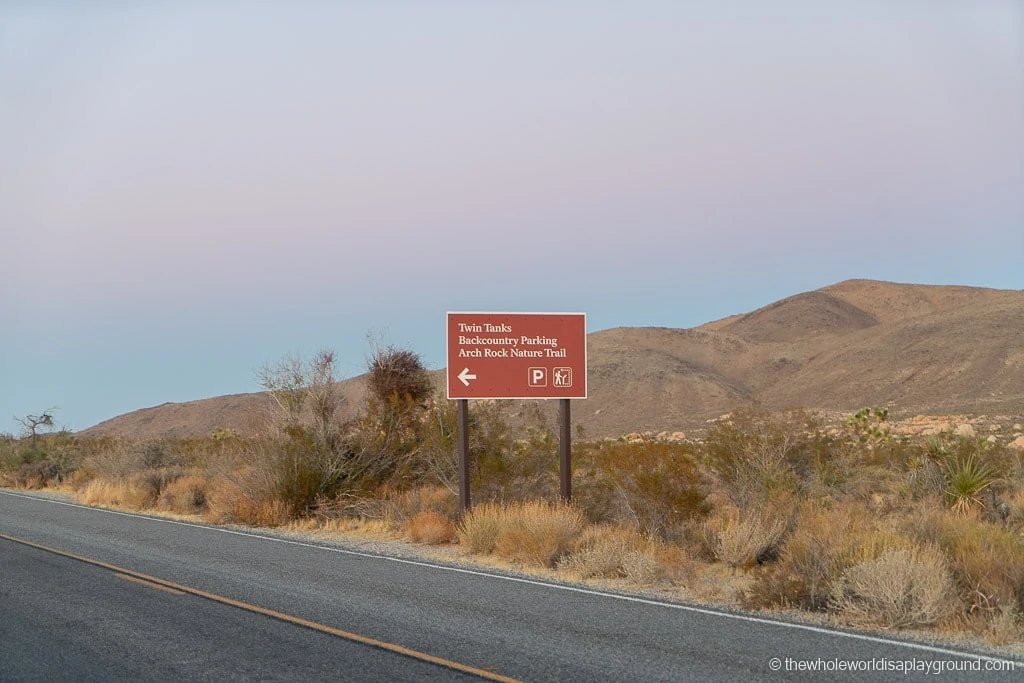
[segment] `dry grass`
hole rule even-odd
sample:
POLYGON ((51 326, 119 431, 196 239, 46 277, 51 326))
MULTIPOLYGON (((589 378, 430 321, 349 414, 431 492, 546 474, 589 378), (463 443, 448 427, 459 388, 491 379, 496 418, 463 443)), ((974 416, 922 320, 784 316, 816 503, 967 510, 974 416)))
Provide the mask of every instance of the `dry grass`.
POLYGON ((91 475, 83 469, 77 469, 70 474, 62 483, 61 489, 74 493, 82 492, 92 479, 91 475))
POLYGON ((87 505, 110 508, 122 507, 135 510, 139 510, 151 507, 154 501, 153 491, 141 478, 111 480, 103 479, 92 479, 79 494, 80 502, 87 505))
POLYGON ((457 530, 459 543, 471 553, 480 554, 488 554, 494 551, 499 536, 504 525, 504 506, 490 503, 473 507, 467 514, 457 530))
POLYGON ((1021 624, 1020 614, 1014 609, 1003 608, 997 611, 988 622, 984 630, 984 638, 987 643, 994 646, 1001 646, 1020 641, 1024 635, 1021 624))
POLYGON ((432 512, 442 517, 453 518, 457 511, 458 501, 455 495, 448 489, 440 486, 425 486, 384 496, 383 515, 386 520, 398 528, 405 528, 411 520, 425 512, 432 512))
POLYGON ((849 568, 833 586, 832 597, 832 608, 852 624, 893 629, 932 625, 949 616, 956 610, 955 594, 953 580, 944 555, 939 548, 929 545, 908 547, 887 550, 877 558, 863 561, 849 568))
POLYGON ((233 523, 257 526, 277 527, 285 525, 292 520, 292 511, 284 501, 270 497, 254 497, 236 482, 228 479, 220 479, 208 488, 206 494, 207 506, 203 514, 205 520, 213 524, 233 523))
POLYGON ((455 527, 449 518, 432 511, 423 511, 408 521, 407 532, 413 542, 435 545, 449 543, 455 538, 456 532, 455 527))
POLYGON ((206 506, 206 495, 208 484, 207 479, 197 476, 185 476, 168 483, 163 489, 160 496, 160 507, 181 514, 196 514, 202 512, 206 506))
POLYGON ((499 556, 514 562, 553 567, 557 561, 571 550, 573 543, 585 527, 585 519, 582 512, 569 506, 536 502, 523 503, 505 507, 504 525, 498 536, 494 551, 499 556))
POLYGON ((459 530, 460 543, 473 552, 485 554, 492 552, 502 558, 516 563, 553 567, 558 560, 569 553, 585 525, 584 514, 579 510, 569 506, 548 504, 540 502, 528 502, 501 506, 492 504, 476 507, 467 514, 459 530))

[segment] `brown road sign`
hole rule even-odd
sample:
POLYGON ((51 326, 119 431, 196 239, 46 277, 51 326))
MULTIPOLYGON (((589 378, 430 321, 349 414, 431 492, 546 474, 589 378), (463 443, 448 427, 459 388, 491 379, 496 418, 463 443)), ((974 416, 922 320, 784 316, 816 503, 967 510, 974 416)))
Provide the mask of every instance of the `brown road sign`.
POLYGON ((553 313, 449 312, 447 316, 447 383, 449 399, 581 399, 587 397, 586 319, 584 313, 553 313))

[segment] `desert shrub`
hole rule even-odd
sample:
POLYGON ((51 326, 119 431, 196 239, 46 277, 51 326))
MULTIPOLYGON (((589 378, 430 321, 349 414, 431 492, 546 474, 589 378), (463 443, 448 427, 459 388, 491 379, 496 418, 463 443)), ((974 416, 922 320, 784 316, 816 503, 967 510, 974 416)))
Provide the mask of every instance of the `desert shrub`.
POLYGON ((944 473, 940 464, 941 460, 930 454, 929 449, 939 450, 935 443, 926 442, 924 446, 925 455, 920 455, 909 458, 906 465, 906 481, 907 491, 913 500, 941 495, 946 489, 944 473))
POLYGON ((831 607, 849 621, 859 625, 876 625, 885 628, 897 628, 932 625, 955 612, 953 581, 943 553, 935 546, 911 545, 907 547, 889 549, 876 558, 864 560, 848 568, 833 585, 831 607))
POLYGON ((985 641, 994 646, 1002 646, 1021 641, 1024 634, 1022 630, 1021 616, 1017 609, 1003 607, 994 611, 985 625, 983 632, 985 641))
POLYGON ((551 567, 560 559, 571 551, 574 542, 585 527, 585 518, 581 511, 570 506, 545 504, 537 501, 505 505, 492 504, 479 506, 468 513, 460 526, 459 533, 460 542, 474 552, 493 553, 503 558, 514 562, 551 567))
POLYGON ((925 543, 935 543, 947 554, 960 595, 968 615, 988 615, 1001 610, 1024 611, 1024 541, 1012 530, 995 523, 957 515, 951 511, 936 508, 923 510, 905 523, 908 533, 925 543))
POLYGON ((386 402, 395 398, 409 400, 415 403, 422 403, 433 393, 433 384, 419 355, 411 350, 390 347, 374 349, 368 362, 367 387, 372 396, 380 401, 386 402))
POLYGON ((713 537, 713 548, 716 559, 724 562, 732 568, 748 568, 756 564, 772 560, 777 556, 779 544, 787 528, 787 520, 768 506, 757 506, 742 512, 734 508, 726 510, 720 515, 710 520, 708 525, 713 537))
POLYGON ((25 464, 20 467, 14 476, 14 482, 17 487, 31 489, 39 489, 54 484, 59 484, 63 475, 63 470, 58 462, 48 459, 25 464))
POLYGON ((811 476, 818 463, 827 458, 829 443, 820 433, 813 417, 803 411, 790 411, 775 415, 739 411, 729 421, 717 423, 709 429, 702 447, 702 460, 718 480, 720 486, 736 506, 742 508, 781 492, 796 492, 800 487, 802 479, 811 476))
POLYGON ((861 561, 874 558, 889 547, 898 547, 906 541, 880 525, 866 504, 853 502, 831 505, 827 503, 806 502, 799 507, 790 532, 780 547, 778 561, 757 574, 751 588, 741 597, 744 605, 755 608, 772 607, 798 608, 819 611, 827 608, 833 584, 847 568, 861 561))
POLYGON ((640 534, 633 530, 604 525, 587 528, 580 537, 573 552, 559 561, 558 567, 584 578, 623 578, 639 584, 652 584, 665 577, 671 569, 665 565, 673 560, 680 562, 680 553, 672 553, 664 543, 656 538, 640 534))
POLYGON ((143 441, 108 438, 110 439, 83 440, 81 457, 79 461, 79 468, 84 470, 91 476, 113 479, 126 477, 141 471, 168 470, 177 470, 183 466, 184 461, 179 452, 179 443, 171 440, 143 441))
POLYGON ((195 514, 202 511, 206 505, 206 495, 208 483, 204 478, 196 476, 183 476, 166 484, 162 489, 160 495, 160 505, 164 508, 176 512, 186 514, 195 514))
POLYGON ((166 441, 150 441, 139 444, 136 448, 138 460, 138 466, 143 469, 156 469, 172 467, 179 467, 183 464, 173 445, 166 441))
POLYGON ((281 500, 265 495, 254 495, 254 490, 259 490, 248 482, 249 473, 242 469, 238 477, 217 479, 207 490, 206 497, 207 506, 203 513, 204 519, 214 524, 229 523, 274 527, 284 525, 292 518, 291 511, 281 500))
MULTIPOLYGON (((581 460, 584 468, 594 471, 594 479, 584 490, 591 490, 589 500, 614 501, 613 519, 631 522, 644 534, 656 534, 666 538, 673 535, 681 524, 689 520, 704 518, 712 508, 708 501, 708 483, 701 475, 690 448, 684 444, 673 444, 650 440, 644 440, 637 442, 605 442, 592 447, 581 460), (594 491, 608 490, 609 496, 598 497, 594 495, 594 491)), ((608 510, 599 510, 591 513, 599 522, 608 510)))
POLYGON ((455 536, 455 527, 449 518, 432 511, 425 511, 417 514, 408 521, 408 535, 415 542, 433 545, 451 542, 455 536))
POLYGON ((347 435, 349 455, 345 460, 346 489, 370 490, 386 484, 393 488, 408 488, 432 482, 440 482, 453 490, 457 490, 457 475, 454 464, 455 442, 454 410, 449 406, 436 401, 421 405, 402 397, 394 396, 384 401, 370 397, 347 435))
POLYGON ((248 441, 239 463, 231 463, 219 469, 219 478, 229 480, 232 484, 229 489, 249 501, 244 505, 240 504, 232 506, 240 510, 245 507, 257 510, 272 507, 275 513, 269 516, 275 519, 279 510, 284 510, 289 518, 310 514, 352 481, 351 456, 343 443, 330 444, 322 442, 317 435, 299 426, 286 428, 284 435, 248 441))
POLYGON ((404 526, 412 519, 424 513, 432 513, 449 519, 456 516, 458 503, 456 496, 446 488, 438 486, 428 486, 405 491, 383 493, 384 501, 382 515, 389 523, 398 526, 404 526))

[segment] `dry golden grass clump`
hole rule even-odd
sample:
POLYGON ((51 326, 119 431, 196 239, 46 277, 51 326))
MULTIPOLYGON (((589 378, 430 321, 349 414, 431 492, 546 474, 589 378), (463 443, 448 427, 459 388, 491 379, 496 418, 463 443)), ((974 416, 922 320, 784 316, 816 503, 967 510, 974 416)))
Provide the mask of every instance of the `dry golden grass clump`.
POLYGON ((413 542, 435 545, 449 543, 455 538, 456 533, 455 526, 449 518, 432 511, 423 511, 408 521, 407 532, 413 542))
POLYGON ((141 479, 135 478, 134 480, 124 479, 109 480, 105 479, 97 479, 91 480, 80 494, 80 499, 83 504, 104 507, 123 507, 138 510, 151 506, 153 499, 152 492, 148 486, 140 485, 141 479))
POLYGON ((504 507, 496 504, 489 503, 476 506, 469 511, 458 528, 457 533, 460 544, 470 552, 478 554, 488 554, 494 551, 499 536, 504 525, 504 507))
POLYGON ((468 512, 459 530, 460 542, 472 551, 485 554, 492 553, 506 560, 523 564, 553 567, 556 562, 571 551, 573 544, 585 527, 585 517, 581 511, 570 506, 537 502, 526 502, 506 505, 483 505, 468 512))
POLYGON ((888 629, 933 625, 954 613, 956 604, 953 580, 944 555, 940 549, 931 545, 911 545, 907 547, 889 549, 876 558, 865 560, 850 567, 832 587, 832 608, 851 624, 883 627, 888 629))

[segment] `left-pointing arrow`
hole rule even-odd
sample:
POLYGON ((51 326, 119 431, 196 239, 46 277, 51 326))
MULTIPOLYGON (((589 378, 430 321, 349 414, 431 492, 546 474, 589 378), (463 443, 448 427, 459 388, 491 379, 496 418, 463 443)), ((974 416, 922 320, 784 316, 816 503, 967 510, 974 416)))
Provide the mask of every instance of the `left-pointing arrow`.
POLYGON ((459 380, 461 380, 464 385, 468 387, 469 385, 469 381, 477 379, 477 374, 470 374, 468 367, 463 369, 457 376, 459 380))

